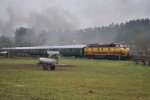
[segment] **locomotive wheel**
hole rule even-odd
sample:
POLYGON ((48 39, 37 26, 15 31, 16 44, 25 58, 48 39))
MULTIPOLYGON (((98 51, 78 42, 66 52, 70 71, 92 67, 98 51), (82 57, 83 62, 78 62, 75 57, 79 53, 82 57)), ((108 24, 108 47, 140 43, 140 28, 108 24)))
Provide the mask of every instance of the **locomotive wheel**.
POLYGON ((53 65, 49 68, 51 68, 51 70, 55 70, 55 65, 53 65))

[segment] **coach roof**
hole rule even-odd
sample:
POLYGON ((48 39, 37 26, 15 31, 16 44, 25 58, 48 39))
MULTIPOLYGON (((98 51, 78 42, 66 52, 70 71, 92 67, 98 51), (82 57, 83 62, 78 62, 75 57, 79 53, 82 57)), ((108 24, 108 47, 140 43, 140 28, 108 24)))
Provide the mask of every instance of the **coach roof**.
POLYGON ((63 49, 72 48, 83 48, 87 45, 68 45, 64 46, 42 46, 28 47, 14 47, 2 48, 3 49, 58 49, 61 48, 59 49, 63 48, 61 49, 65 48, 63 49))

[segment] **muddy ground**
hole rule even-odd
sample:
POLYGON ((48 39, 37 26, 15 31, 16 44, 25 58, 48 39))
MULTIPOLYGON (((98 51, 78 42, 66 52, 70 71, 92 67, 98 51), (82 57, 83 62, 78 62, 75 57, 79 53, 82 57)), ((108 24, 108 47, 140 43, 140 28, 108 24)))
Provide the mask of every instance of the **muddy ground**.
MULTIPOLYGON (((7 64, 3 65, 4 64, 0 65, 0 67, 6 67, 10 68, 21 69, 34 70, 43 70, 42 65, 34 64, 7 64)), ((55 71, 56 70, 57 71, 58 70, 63 71, 68 70, 72 70, 75 66, 76 68, 76 66, 64 64, 60 64, 56 65, 55 71)), ((48 70, 50 70, 49 68, 48 70)))

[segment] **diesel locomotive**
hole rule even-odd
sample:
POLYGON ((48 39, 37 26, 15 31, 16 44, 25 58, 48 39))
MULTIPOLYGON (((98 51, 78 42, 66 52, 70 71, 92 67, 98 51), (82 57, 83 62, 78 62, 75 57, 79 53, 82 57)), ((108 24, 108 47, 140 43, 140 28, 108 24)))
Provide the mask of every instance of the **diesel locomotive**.
POLYGON ((123 44, 115 43, 106 44, 108 43, 104 44, 91 44, 85 47, 84 50, 84 57, 89 58, 114 58, 125 59, 129 58, 129 47, 128 49, 127 45, 123 44))

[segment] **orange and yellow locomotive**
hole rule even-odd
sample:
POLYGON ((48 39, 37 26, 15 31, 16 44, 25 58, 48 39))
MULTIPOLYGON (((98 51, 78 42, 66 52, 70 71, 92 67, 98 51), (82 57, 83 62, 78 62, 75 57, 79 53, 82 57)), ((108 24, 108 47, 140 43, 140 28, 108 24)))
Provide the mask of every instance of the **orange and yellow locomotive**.
POLYGON ((124 59, 129 58, 129 48, 124 44, 115 43, 112 43, 108 44, 93 44, 87 45, 84 49, 84 56, 87 58, 115 58, 124 59))

